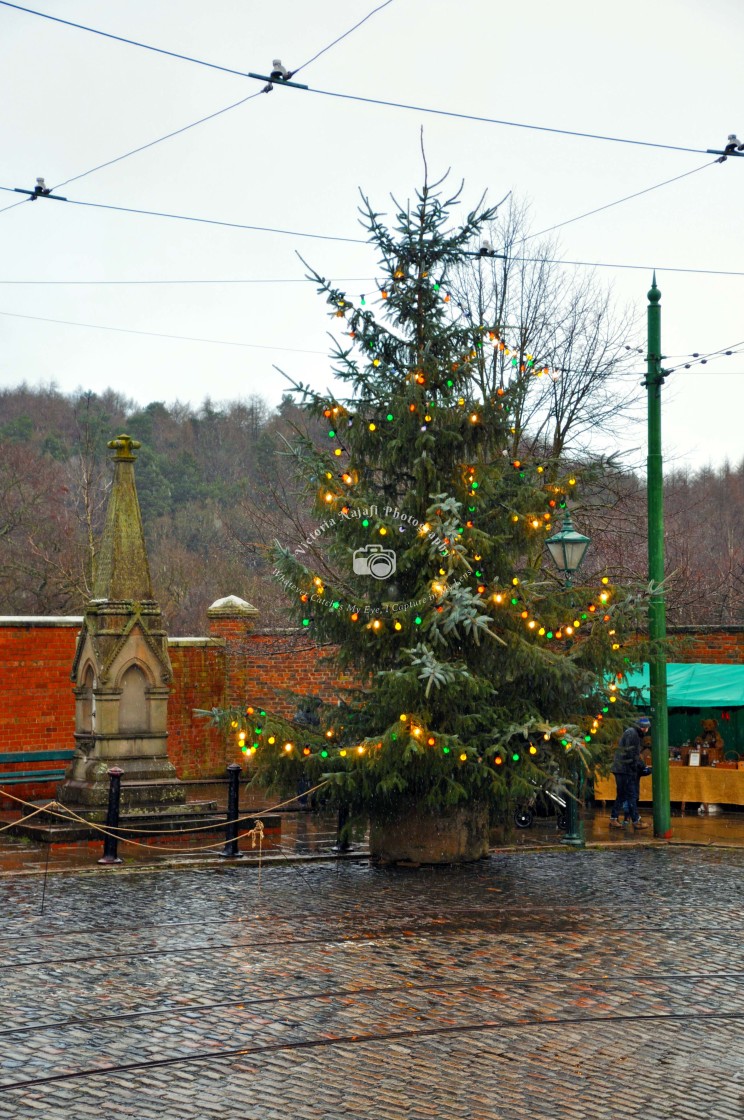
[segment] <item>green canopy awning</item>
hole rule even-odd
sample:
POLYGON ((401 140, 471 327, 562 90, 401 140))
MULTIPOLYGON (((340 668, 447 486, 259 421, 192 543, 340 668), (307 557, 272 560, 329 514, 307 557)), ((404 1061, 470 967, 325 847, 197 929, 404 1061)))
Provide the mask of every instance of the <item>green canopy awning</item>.
MULTIPOLYGON (((668 708, 700 708, 744 706, 744 665, 725 664, 669 663, 667 667, 668 708)), ((633 672, 626 675, 623 688, 641 689, 641 703, 649 703, 649 668, 647 663, 640 672, 633 672)))

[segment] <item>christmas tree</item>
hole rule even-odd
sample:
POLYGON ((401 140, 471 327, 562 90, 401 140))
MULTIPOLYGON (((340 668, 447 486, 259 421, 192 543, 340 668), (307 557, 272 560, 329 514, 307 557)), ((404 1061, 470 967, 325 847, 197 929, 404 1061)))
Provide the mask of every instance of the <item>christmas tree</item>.
POLYGON ((559 528, 578 479, 556 462, 523 462, 511 456, 510 402, 525 379, 552 373, 522 347, 512 352, 507 328, 498 323, 474 323, 452 297, 447 282, 455 268, 491 252, 479 239, 496 210, 480 205, 458 224, 453 219, 460 197, 444 197, 443 182, 422 186, 413 205, 399 207, 392 230, 364 199, 363 220, 379 258, 380 279, 374 292, 352 295, 313 273, 339 334, 332 357, 335 380, 345 391, 323 395, 300 383, 294 386, 305 409, 328 426, 321 446, 299 437, 292 452, 317 524, 306 540, 276 546, 276 573, 290 596, 292 617, 321 645, 332 646, 338 666, 353 671, 360 685, 345 708, 321 712, 321 725, 294 733, 264 714, 259 728, 233 712, 262 775, 287 776, 304 765, 311 781, 329 774, 338 796, 359 813, 387 815, 412 805, 425 812, 465 803, 510 806, 539 785, 575 771, 577 760, 588 769, 615 730, 619 677, 642 656, 641 646, 626 649, 627 626, 633 630, 637 600, 600 580, 596 587, 568 586, 546 556, 545 539, 559 528), (485 354, 510 359, 493 397, 478 395, 475 373, 485 354))

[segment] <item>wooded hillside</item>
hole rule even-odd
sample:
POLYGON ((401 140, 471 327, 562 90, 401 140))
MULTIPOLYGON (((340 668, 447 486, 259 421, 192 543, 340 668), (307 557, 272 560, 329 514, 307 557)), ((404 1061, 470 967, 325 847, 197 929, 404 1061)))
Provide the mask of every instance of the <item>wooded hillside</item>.
MULTIPOLYGON (((283 591, 272 579, 268 552, 276 536, 285 544, 300 543, 310 530, 293 479, 287 437, 308 422, 288 399, 274 413, 257 397, 218 404, 206 399, 199 409, 156 401, 142 408, 111 391, 66 396, 56 390, 21 387, 0 392, 0 614, 78 613, 89 596, 92 556, 100 534, 111 473, 106 442, 124 431, 142 442, 136 475, 154 585, 172 634, 201 633, 208 605, 220 596, 236 593, 260 608, 264 624, 283 624, 283 591)), ((739 466, 671 474, 666 487, 669 622, 680 624, 744 624, 744 460, 739 466)), ((607 569, 614 580, 643 578, 646 568, 645 495, 642 480, 615 470, 608 477, 576 493, 576 523, 593 538, 587 567, 607 569)))

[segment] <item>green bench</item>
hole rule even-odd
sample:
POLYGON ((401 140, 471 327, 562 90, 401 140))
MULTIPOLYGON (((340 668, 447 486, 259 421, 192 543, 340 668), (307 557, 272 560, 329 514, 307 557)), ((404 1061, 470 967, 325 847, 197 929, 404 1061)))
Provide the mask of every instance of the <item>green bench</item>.
POLYGON ((0 752, 0 786, 36 782, 45 782, 60 781, 64 779, 66 772, 66 766, 53 769, 22 769, 4 770, 5 765, 11 763, 25 763, 27 767, 30 762, 67 762, 75 757, 77 752, 73 749, 0 752))

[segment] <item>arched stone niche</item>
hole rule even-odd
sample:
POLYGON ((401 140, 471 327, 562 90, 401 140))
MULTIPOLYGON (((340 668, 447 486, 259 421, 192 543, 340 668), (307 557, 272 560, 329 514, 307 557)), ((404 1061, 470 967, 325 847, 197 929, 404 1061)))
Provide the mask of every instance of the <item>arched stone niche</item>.
POLYGON ((148 677, 141 666, 135 663, 129 665, 121 675, 119 686, 121 690, 118 709, 119 717, 119 732, 130 734, 151 731, 151 719, 148 677))
POLYGON ((76 731, 80 733, 92 733, 95 729, 95 700, 94 691, 96 684, 93 666, 89 664, 84 671, 82 678, 82 684, 76 694, 78 702, 77 711, 77 726, 76 731))

